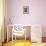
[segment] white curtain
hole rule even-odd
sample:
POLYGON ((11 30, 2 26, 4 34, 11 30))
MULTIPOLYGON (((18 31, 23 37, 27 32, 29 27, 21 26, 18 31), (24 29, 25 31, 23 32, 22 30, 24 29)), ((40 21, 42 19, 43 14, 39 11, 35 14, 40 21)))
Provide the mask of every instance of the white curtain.
POLYGON ((3 39, 3 32, 4 34, 3 27, 3 0, 0 0, 0 41, 4 40, 3 39))

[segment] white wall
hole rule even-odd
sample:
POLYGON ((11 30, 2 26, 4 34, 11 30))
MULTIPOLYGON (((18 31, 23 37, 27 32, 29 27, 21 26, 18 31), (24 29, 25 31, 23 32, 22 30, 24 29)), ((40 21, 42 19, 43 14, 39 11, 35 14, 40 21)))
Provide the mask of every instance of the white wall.
POLYGON ((7 16, 8 20, 8 24, 11 24, 9 18, 8 19, 9 16, 13 25, 13 23, 16 24, 38 24, 42 25, 43 35, 44 36, 46 36, 46 32, 45 34, 46 30, 46 0, 7 0, 7 9, 8 7, 7 11, 7 15, 8 17, 7 16), (23 13, 23 6, 29 6, 29 14, 25 15, 23 13), (44 29, 44 27, 45 27, 45 28, 44 29))

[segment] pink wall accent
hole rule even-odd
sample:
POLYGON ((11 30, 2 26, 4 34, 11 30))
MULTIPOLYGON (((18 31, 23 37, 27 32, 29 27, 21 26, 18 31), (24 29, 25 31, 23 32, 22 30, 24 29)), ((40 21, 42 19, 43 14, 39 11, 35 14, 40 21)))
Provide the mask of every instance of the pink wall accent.
POLYGON ((38 24, 42 25, 43 37, 46 36, 46 0, 7 0, 7 14, 8 18, 7 16, 8 24, 11 24, 9 18, 10 16, 10 19, 13 21, 11 21, 13 25, 13 23, 16 24, 38 24), (23 13, 23 6, 29 6, 29 14, 25 15, 23 13))

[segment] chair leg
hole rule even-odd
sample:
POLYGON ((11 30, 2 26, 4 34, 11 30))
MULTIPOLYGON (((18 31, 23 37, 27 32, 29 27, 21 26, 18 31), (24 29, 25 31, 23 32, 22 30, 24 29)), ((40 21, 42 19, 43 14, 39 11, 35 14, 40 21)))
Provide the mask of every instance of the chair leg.
POLYGON ((16 41, 16 35, 15 37, 15 43, 16 41))
POLYGON ((13 32, 12 34, 12 44, 13 42, 13 32))
POLYGON ((2 46, 5 44, 2 42, 1 45, 2 46))
POLYGON ((26 41, 26 30, 25 32, 25 43, 26 41))

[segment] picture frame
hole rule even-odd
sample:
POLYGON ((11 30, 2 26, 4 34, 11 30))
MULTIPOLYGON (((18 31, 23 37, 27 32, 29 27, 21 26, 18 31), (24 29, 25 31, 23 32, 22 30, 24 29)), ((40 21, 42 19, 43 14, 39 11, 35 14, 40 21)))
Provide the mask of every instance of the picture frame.
POLYGON ((29 6, 23 6, 23 14, 29 14, 29 6))

